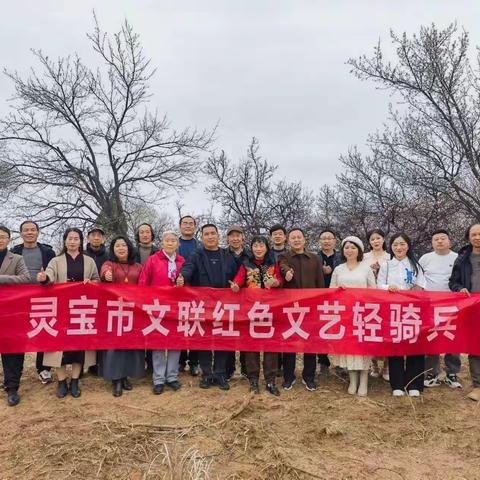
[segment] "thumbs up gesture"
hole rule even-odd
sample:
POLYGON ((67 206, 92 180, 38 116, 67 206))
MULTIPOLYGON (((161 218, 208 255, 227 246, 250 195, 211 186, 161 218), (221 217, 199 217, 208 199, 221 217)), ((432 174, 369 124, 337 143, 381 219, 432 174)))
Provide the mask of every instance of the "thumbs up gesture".
POLYGON ((37 275, 37 282, 40 283, 45 283, 47 280, 47 276, 43 268, 43 266, 40 271, 37 275))
POLYGON ((176 280, 176 285, 179 287, 183 287, 185 285, 185 281, 184 278, 180 272, 176 280))
POLYGON ((113 280, 113 272, 111 268, 105 272, 105 273, 104 277, 107 282, 112 282, 113 280))
POLYGON ((293 279, 294 275, 294 271, 293 268, 291 268, 286 272, 285 276, 285 280, 288 282, 289 282, 293 279))

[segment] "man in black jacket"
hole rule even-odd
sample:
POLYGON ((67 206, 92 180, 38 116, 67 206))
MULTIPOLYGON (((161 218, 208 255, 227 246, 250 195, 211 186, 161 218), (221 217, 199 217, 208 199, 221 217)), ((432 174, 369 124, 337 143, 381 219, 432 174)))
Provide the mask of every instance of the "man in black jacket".
POLYGON ((84 253, 95 261, 97 269, 99 273, 104 262, 108 260, 109 254, 104 242, 105 242, 105 234, 104 230, 99 227, 94 227, 88 231, 88 235, 87 238, 88 242, 85 249, 84 253))
MULTIPOLYGON (((470 226, 467 231, 466 237, 469 243, 458 252, 458 256, 454 264, 451 276, 449 282, 449 286, 452 291, 458 292, 462 292, 469 296, 471 292, 480 292, 480 223, 475 223, 470 226)), ((474 401, 480 401, 480 355, 469 355, 469 364, 473 387, 473 389, 467 396, 474 401)))
MULTIPOLYGON (((219 235, 217 227, 213 224, 206 224, 201 229, 201 237, 203 245, 194 252, 189 259, 182 267, 181 272, 177 280, 177 286, 183 286, 187 284, 193 286, 219 288, 227 288, 237 272, 238 267, 235 260, 229 251, 219 247, 219 235)), ((202 373, 200 388, 209 388, 211 384, 216 383, 222 391, 230 389, 226 376, 226 363, 228 352, 217 350, 213 352, 214 365, 212 374, 212 351, 200 350, 199 355, 199 360, 202 373)))
MULTIPOLYGON (((249 250, 245 245, 245 236, 243 228, 239 225, 231 225, 227 231, 227 236, 228 250, 232 255, 237 263, 238 269, 249 256, 249 250)), ((236 351, 231 351, 227 353, 226 370, 226 376, 228 380, 234 375, 236 368, 236 351)), ((239 356, 240 362, 241 373, 245 378, 247 375, 245 357, 245 352, 241 351, 239 356)))
MULTIPOLYGON (((52 248, 48 245, 38 242, 38 238, 40 233, 39 225, 35 222, 31 220, 25 220, 20 226, 19 230, 23 243, 15 246, 11 251, 16 254, 21 255, 29 271, 30 277, 33 284, 37 283, 37 275, 42 269, 45 270, 50 260, 55 257, 55 253, 52 248)), ((36 367, 39 379, 44 384, 48 384, 53 381, 51 369, 43 365, 44 352, 38 352, 36 356, 36 367)))

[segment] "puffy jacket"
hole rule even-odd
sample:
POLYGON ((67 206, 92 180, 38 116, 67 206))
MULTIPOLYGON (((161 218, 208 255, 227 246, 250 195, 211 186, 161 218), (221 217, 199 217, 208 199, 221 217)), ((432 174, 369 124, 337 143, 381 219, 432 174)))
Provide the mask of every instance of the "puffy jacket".
MULTIPOLYGON (((148 258, 143 268, 138 281, 138 285, 147 286, 170 286, 174 285, 174 281, 168 277, 168 267, 169 261, 162 249, 148 258)), ((185 261, 181 255, 177 254, 175 258, 175 262, 177 270, 177 277, 185 261)))

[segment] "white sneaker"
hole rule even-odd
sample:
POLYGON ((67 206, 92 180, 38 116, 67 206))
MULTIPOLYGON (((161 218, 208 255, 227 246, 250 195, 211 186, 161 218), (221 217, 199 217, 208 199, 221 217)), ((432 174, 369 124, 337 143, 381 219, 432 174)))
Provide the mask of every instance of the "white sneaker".
POLYGON ((444 380, 445 384, 454 389, 458 388, 462 388, 462 384, 460 383, 456 374, 447 374, 444 380))
POLYGON ((400 397, 405 395, 405 392, 403 390, 397 389, 395 390, 393 390, 392 395, 395 397, 400 397))
POLYGON ((408 391, 408 395, 411 397, 420 397, 420 391, 415 389, 408 391))
POLYGON ((38 377, 42 384, 44 384, 44 385, 52 383, 53 379, 52 374, 50 370, 44 370, 39 373, 38 377))

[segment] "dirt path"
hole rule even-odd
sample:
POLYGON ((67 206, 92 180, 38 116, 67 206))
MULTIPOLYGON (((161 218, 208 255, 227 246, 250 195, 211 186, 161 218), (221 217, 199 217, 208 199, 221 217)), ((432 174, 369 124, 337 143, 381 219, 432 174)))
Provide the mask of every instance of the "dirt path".
MULTIPOLYGON (((240 377, 233 379, 231 392, 223 392, 214 387, 206 391, 198 389, 196 380, 186 374, 180 375, 185 388, 176 393, 169 391, 160 396, 153 396, 148 379, 135 382, 134 390, 117 399, 112 397, 107 382, 89 376, 82 381, 83 396, 79 399, 56 400, 54 385, 42 386, 37 378, 30 358, 22 383, 22 401, 17 408, 0 407, 2 438, 0 442, 0 479, 133 479, 339 479, 364 480, 437 479, 480 479, 480 406, 464 397, 468 389, 454 391, 444 386, 429 390, 421 399, 391 398, 388 386, 381 380, 372 380, 367 400, 347 396, 345 381, 335 377, 321 378, 317 392, 307 392, 300 383, 277 399, 265 392, 253 397, 248 394, 248 382, 240 377)), ((465 372, 461 378, 468 386, 468 376, 465 372)))

